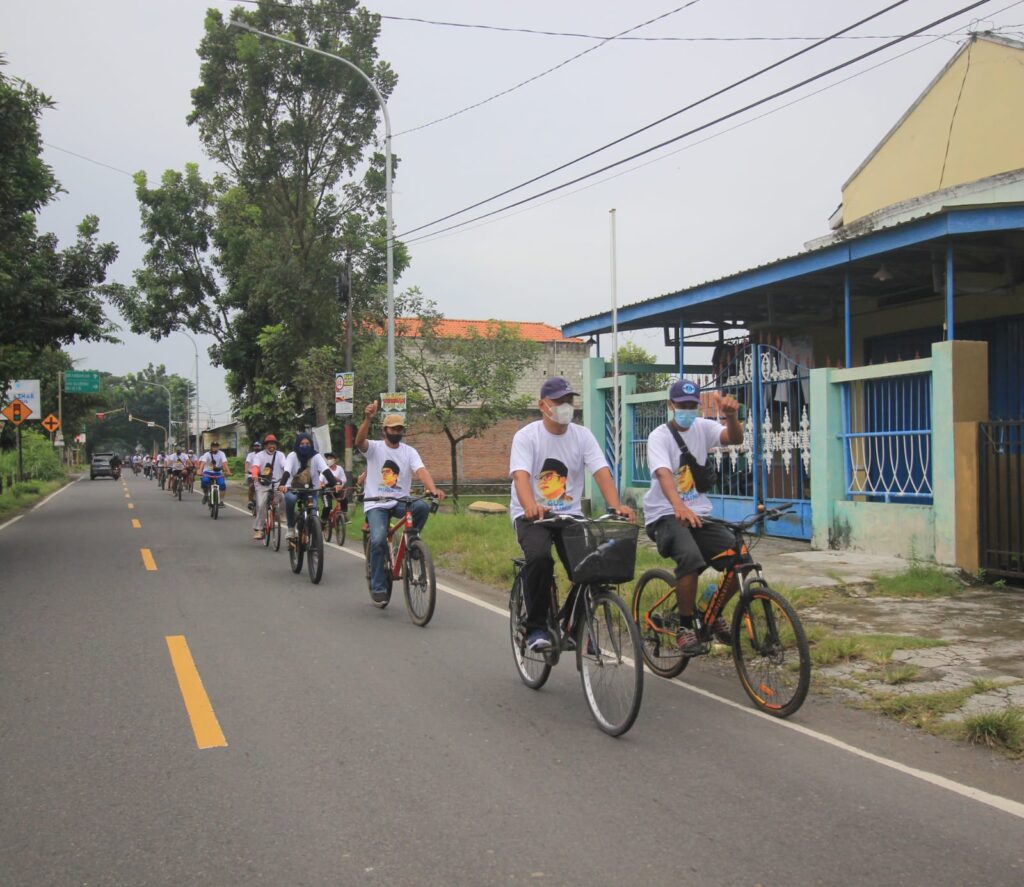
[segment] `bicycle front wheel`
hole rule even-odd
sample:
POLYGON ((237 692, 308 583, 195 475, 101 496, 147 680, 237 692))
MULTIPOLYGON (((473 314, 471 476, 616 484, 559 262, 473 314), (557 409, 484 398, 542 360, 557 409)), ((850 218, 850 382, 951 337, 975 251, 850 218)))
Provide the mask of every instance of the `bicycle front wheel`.
POLYGON ((270 509, 268 508, 263 524, 263 543, 264 547, 269 547, 271 540, 271 535, 274 527, 273 520, 274 515, 270 509))
POLYGON ((310 580, 313 584, 318 584, 322 578, 323 568, 324 541, 319 519, 315 516, 310 519, 307 535, 308 540, 307 561, 307 567, 310 580))
POLYGON ((419 626, 426 626, 432 617, 436 602, 436 578, 431 554, 423 541, 418 539, 410 543, 406 555, 403 572, 404 594, 408 611, 413 622, 419 626))
POLYGON ((515 664, 522 681, 532 689, 540 689, 550 676, 551 666, 542 652, 531 652, 526 645, 528 630, 526 624, 526 608, 521 575, 516 577, 510 595, 509 607, 510 611, 510 638, 515 664))
POLYGON ((748 601, 740 601, 735 609, 732 624, 734 662, 744 689, 757 708, 768 714, 782 718, 795 713, 805 700, 810 684, 811 661, 808 644, 801 622, 790 604, 777 592, 765 586, 754 588, 748 601))
POLYGON ((683 656, 677 644, 676 637, 680 624, 675 588, 676 580, 672 573, 659 569, 645 571, 635 587, 632 605, 632 614, 640 633, 644 661, 652 673, 665 678, 674 678, 684 670, 689 660, 683 656))
POLYGON ((577 663, 586 700, 593 716, 602 730, 612 736, 622 735, 631 728, 639 712, 643 690, 643 673, 642 644, 639 631, 624 602, 612 591, 603 590, 590 593, 577 627, 577 663))
POLYGON ((290 565, 293 573, 297 574, 301 572, 303 564, 304 553, 303 530, 302 526, 296 526, 296 536, 290 540, 288 545, 290 565))
POLYGON ((335 543, 340 546, 344 546, 345 540, 346 542, 347 530, 346 521, 344 515, 339 515, 335 527, 334 536, 335 534, 335 543))
POLYGON ((179 479, 176 483, 176 494, 179 501, 183 500, 182 499, 183 491, 183 482, 179 479))
POLYGON ((280 516, 275 507, 274 513, 273 526, 272 531, 274 535, 274 550, 279 551, 281 546, 282 534, 282 529, 280 516))

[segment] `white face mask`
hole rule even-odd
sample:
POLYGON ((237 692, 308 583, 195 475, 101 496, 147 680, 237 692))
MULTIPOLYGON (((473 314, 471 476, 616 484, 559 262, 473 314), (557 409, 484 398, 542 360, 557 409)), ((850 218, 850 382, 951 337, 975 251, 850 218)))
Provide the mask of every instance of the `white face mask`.
POLYGON ((551 411, 550 416, 553 421, 561 425, 567 425, 571 423, 574 416, 575 410, 574 405, 570 403, 553 405, 550 409, 551 411))

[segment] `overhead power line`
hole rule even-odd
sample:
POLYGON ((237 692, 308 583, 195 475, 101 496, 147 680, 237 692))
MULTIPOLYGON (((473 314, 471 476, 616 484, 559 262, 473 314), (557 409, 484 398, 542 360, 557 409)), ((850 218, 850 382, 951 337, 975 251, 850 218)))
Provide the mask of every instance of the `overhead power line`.
MULTIPOLYGON (((516 27, 444 21, 414 17, 386 15, 381 14, 380 18, 384 20, 406 22, 463 29, 483 30, 507 33, 513 33, 551 37, 562 37, 603 41, 632 42, 749 42, 818 41, 822 37, 810 35, 762 35, 740 36, 711 35, 697 36, 636 36, 618 35, 606 36, 575 32, 568 32, 516 27)), ((839 39, 878 40, 892 39, 900 35, 847 35, 839 39)), ((922 34, 916 36, 936 38, 944 35, 922 34)))
MULTIPOLYGON (((910 32, 852 58, 723 115, 692 129, 588 173, 488 212, 424 235, 424 238, 468 225, 496 214, 528 203, 581 182, 686 138, 787 94, 889 48, 987 3, 992 0, 978 0, 910 32)), ((436 220, 397 236, 403 237, 410 232, 437 224, 440 220, 436 220)), ((445 217, 446 219, 466 211, 465 209, 445 217)))
POLYGON ((395 137, 421 130, 461 115, 465 113, 511 93, 556 71, 592 52, 604 46, 609 42, 698 4, 702 0, 690 0, 688 2, 653 18, 631 27, 611 37, 605 38, 598 38, 601 42, 584 50, 565 60, 511 87, 466 107, 433 120, 396 133, 395 137))
MULTIPOLYGON (((677 110, 601 146, 513 186, 470 205, 404 232, 403 236, 431 227, 477 208, 537 182, 645 132, 671 119, 710 101, 777 68, 866 23, 881 16, 898 7, 906 4, 910 0, 898 0, 866 17, 862 18, 809 46, 805 47, 753 72, 690 103, 677 110)), ((878 49, 893 45, 891 41, 878 49)))

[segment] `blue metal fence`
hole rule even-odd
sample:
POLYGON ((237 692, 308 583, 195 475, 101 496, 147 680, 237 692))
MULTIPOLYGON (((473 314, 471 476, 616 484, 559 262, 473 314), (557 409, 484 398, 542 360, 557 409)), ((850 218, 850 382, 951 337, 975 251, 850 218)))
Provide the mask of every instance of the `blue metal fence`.
POLYGON ((840 437, 844 442, 847 496, 883 501, 914 501, 920 504, 932 504, 932 419, 931 406, 932 378, 930 372, 848 382, 842 384, 844 430, 840 437))

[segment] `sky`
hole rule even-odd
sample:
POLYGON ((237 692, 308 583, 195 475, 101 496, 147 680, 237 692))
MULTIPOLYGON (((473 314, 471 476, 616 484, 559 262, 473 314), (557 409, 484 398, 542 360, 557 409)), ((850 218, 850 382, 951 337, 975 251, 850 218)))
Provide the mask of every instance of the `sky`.
MULTIPOLYGON (((1018 38, 1024 30, 1024 1, 993 0, 928 32, 715 127, 518 209, 410 245, 412 264, 395 286, 418 286, 450 318, 538 321, 558 326, 611 307, 610 210, 615 208, 618 303, 623 306, 799 252, 806 241, 826 233, 846 179, 939 72, 969 30, 995 29, 1018 38)), ((385 19, 378 49, 399 75, 389 108, 400 165, 393 190, 396 234, 404 233, 532 178, 667 115, 803 47, 808 41, 752 39, 651 41, 599 40, 657 18, 628 36, 689 38, 822 37, 890 4, 893 0, 696 0, 633 0, 629 4, 604 0, 368 0, 363 4, 380 15, 582 34, 588 37, 549 36, 385 19), (588 49, 593 50, 520 88, 443 122, 406 132, 514 87, 588 49)), ((196 161, 207 175, 214 172, 186 118, 199 74, 198 47, 208 6, 228 13, 237 3, 211 0, 0 0, 0 52, 6 56, 5 74, 26 79, 57 101, 41 122, 46 158, 66 192, 42 212, 39 226, 68 243, 84 214, 99 215, 101 237, 121 247, 109 279, 130 285, 144 253, 131 173, 143 169, 154 182, 165 170, 196 161)), ((696 127, 866 51, 918 27, 968 4, 969 0, 913 0, 852 32, 864 39, 836 39, 770 72, 551 177, 444 224, 457 222, 569 180, 696 127)), ((183 334, 158 342, 123 331, 121 345, 77 344, 69 350, 78 368, 127 373, 153 362, 190 379, 195 375, 195 351, 183 334)), ((201 418, 224 421, 231 409, 221 370, 208 364, 208 338, 199 337, 201 418)), ((631 337, 666 361, 660 330, 631 337)))

